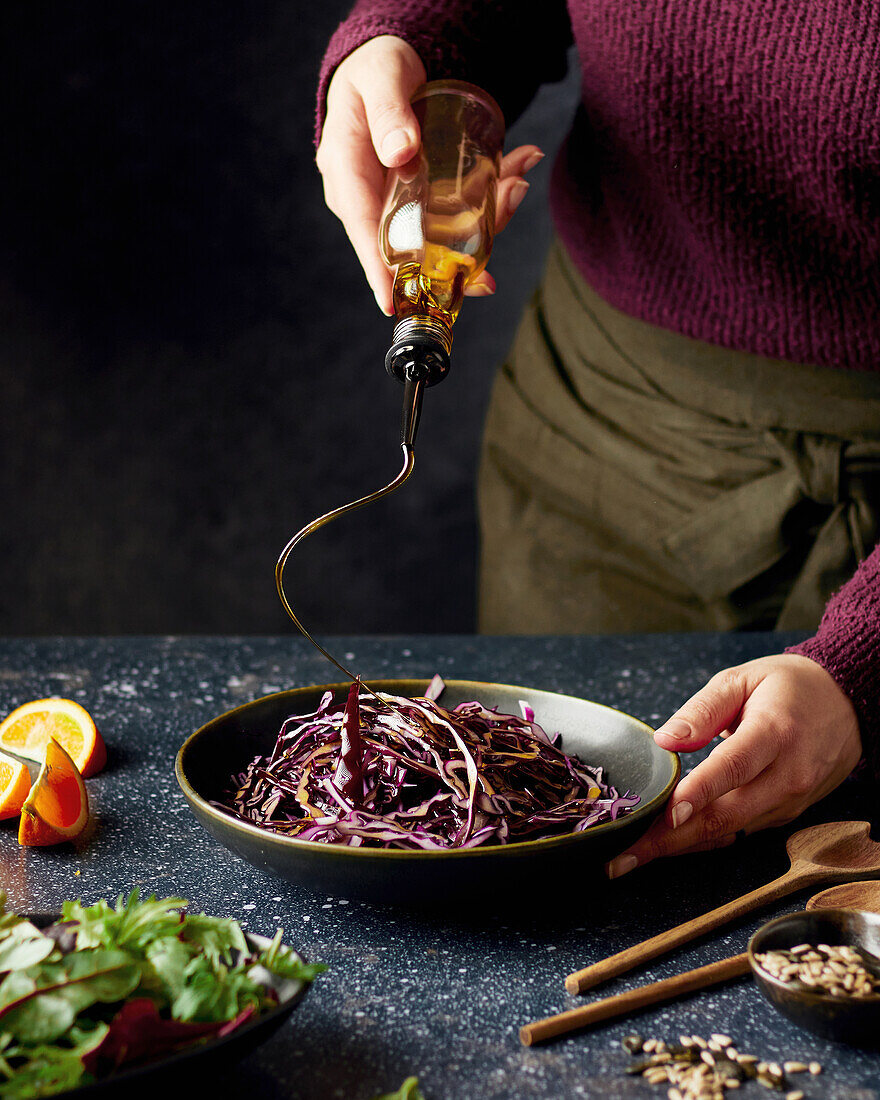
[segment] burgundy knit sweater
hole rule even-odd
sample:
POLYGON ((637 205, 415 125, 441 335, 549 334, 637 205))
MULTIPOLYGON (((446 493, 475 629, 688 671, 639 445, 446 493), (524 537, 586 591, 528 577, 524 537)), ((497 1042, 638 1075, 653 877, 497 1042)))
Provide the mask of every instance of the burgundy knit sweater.
MULTIPOLYGON (((880 5, 840 0, 661 0, 639 3, 599 0, 544 0, 526 17, 520 0, 359 0, 329 43, 322 70, 318 99, 318 134, 322 124, 326 88, 335 66, 364 41, 380 34, 395 34, 414 46, 431 79, 449 76, 472 81, 494 94, 510 123, 543 83, 562 78, 571 41, 578 46, 582 72, 580 108, 554 166, 550 198, 556 230, 586 280, 608 303, 633 316, 693 338, 767 356, 853 370, 880 371, 880 5)), ((816 636, 794 649, 827 668, 851 698, 859 715, 866 752, 880 778, 880 545, 829 604, 816 636)))

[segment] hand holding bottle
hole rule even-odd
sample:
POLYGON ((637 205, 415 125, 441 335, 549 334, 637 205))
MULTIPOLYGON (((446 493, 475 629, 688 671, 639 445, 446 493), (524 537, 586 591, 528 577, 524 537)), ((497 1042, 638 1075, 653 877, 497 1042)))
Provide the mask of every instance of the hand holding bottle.
MULTIPOLYGON (((426 73, 418 54, 404 41, 392 36, 380 36, 359 47, 338 66, 328 88, 326 118, 316 161, 323 178, 326 204, 341 220, 383 313, 392 315, 392 273, 381 258, 378 242, 378 230, 384 199, 386 170, 405 166, 418 152, 420 140, 418 123, 409 102, 415 89, 425 81, 426 73)), ((497 195, 495 231, 503 229, 529 188, 522 176, 544 156, 536 145, 520 146, 503 157, 497 195)), ((492 294, 495 282, 485 270, 465 291, 470 295, 492 294)))

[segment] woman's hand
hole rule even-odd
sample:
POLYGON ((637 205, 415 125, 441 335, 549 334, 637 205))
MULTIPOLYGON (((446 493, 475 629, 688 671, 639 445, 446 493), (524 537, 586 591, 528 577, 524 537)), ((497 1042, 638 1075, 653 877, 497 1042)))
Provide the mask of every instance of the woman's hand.
MULTIPOLYGON (((420 140, 418 123, 409 103, 412 93, 427 77, 419 55, 404 41, 391 35, 372 39, 351 53, 337 68, 328 88, 326 117, 316 161, 323 178, 326 204, 343 224, 383 313, 392 315, 392 274, 382 259, 378 243, 378 230, 383 204, 387 168, 401 168, 417 154, 420 140)), ((544 157, 537 145, 519 146, 503 158, 496 202, 496 232, 504 227, 527 192, 529 186, 521 177, 544 157)), ((493 294, 496 283, 486 271, 466 289, 468 294, 493 294)))
POLYGON ((739 832, 786 824, 839 785, 856 766, 862 754, 858 720, 849 698, 820 665, 797 654, 764 657, 718 673, 654 733, 658 745, 679 752, 697 751, 718 735, 724 740, 676 786, 664 814, 632 848, 612 861, 607 869, 610 878, 618 877, 658 857, 731 845, 739 832))

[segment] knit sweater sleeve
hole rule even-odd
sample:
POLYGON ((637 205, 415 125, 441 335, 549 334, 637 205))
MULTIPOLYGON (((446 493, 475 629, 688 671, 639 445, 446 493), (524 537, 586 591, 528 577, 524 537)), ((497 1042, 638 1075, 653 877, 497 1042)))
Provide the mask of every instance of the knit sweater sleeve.
POLYGON ((852 701, 859 720, 865 761, 876 783, 880 783, 880 543, 861 564, 853 577, 829 601, 816 634, 805 641, 786 650, 811 658, 827 670, 852 701))
POLYGON ((447 0, 442 5, 433 0, 357 0, 346 20, 337 29, 329 43, 320 71, 316 119, 316 143, 320 138, 325 112, 327 87, 336 67, 356 48, 378 35, 394 35, 406 41, 419 55, 427 71, 427 79, 454 78, 468 81, 486 89, 499 102, 508 125, 524 110, 542 83, 563 79, 566 69, 567 51, 572 42, 572 31, 565 0, 544 0, 539 4, 524 5, 521 0, 447 0))

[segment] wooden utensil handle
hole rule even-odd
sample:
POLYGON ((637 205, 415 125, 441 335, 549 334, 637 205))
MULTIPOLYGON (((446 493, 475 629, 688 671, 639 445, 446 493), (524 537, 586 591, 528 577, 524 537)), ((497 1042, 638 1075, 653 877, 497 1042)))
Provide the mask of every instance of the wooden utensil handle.
POLYGON ((788 894, 812 882, 821 881, 823 876, 790 869, 786 874, 761 887, 710 912, 569 975, 564 982, 569 993, 579 993, 650 960, 709 931, 788 894))
POLYGON ((748 954, 744 953, 647 985, 523 1026, 520 1031, 521 1043, 528 1046, 574 1030, 586 1028, 606 1020, 628 1014, 650 1005, 665 1002, 686 994, 746 974, 749 969, 748 954))

